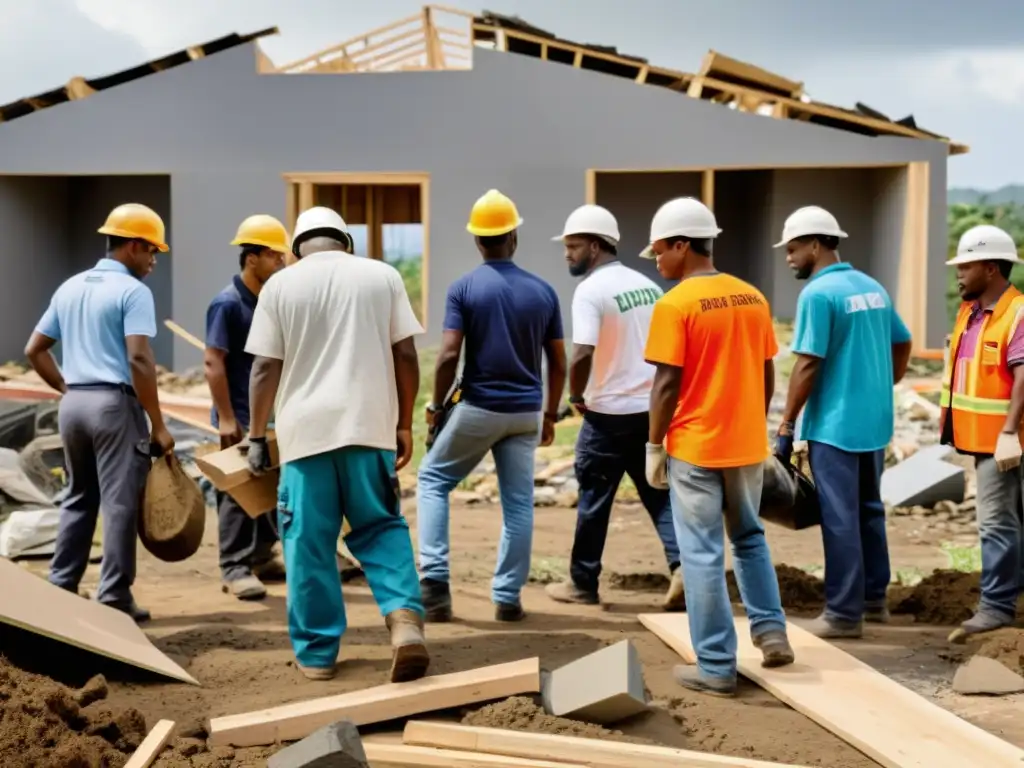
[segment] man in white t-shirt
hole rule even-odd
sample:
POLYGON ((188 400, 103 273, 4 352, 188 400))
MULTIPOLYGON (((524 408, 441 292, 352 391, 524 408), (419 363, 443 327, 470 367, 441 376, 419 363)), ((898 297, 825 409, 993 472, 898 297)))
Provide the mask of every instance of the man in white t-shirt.
POLYGON ((409 462, 413 450, 411 426, 420 370, 413 336, 424 332, 413 312, 400 273, 384 262, 352 255, 352 239, 340 214, 318 206, 299 215, 291 246, 298 262, 267 280, 256 307, 245 351, 255 356, 250 385, 249 469, 258 476, 272 466, 265 434, 272 407, 281 469, 278 518, 287 574, 289 635, 301 671, 311 680, 331 679, 347 622, 334 550, 345 518, 352 528, 345 541, 361 565, 390 632, 393 650, 392 683, 421 678, 430 664, 423 633, 423 607, 408 526, 400 510, 397 471, 409 462))
POLYGON ((584 421, 577 440, 575 469, 579 486, 578 519, 570 566, 570 580, 547 586, 547 595, 559 602, 599 604, 598 584, 603 551, 616 492, 624 475, 631 477, 660 537, 672 577, 664 603, 666 611, 684 608, 680 561, 668 491, 652 488, 645 477, 649 398, 655 371, 643 356, 654 303, 663 293, 652 280, 620 263, 617 256, 619 233, 616 219, 608 210, 596 205, 583 205, 568 217, 563 234, 553 239, 564 243, 570 274, 583 278, 572 297, 573 351, 569 374, 569 401, 582 413, 584 421))

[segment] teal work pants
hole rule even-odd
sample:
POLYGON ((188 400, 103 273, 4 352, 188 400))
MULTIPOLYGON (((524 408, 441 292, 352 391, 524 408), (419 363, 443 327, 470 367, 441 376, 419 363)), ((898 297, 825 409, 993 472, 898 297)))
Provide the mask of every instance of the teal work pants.
POLYGON ((285 463, 282 468, 278 494, 278 519, 287 574, 287 612, 290 638, 297 661, 304 667, 319 668, 334 667, 347 624, 335 548, 345 518, 352 528, 345 540, 353 556, 359 560, 380 611, 385 616, 399 608, 424 614, 408 525, 401 513, 394 451, 350 446, 285 463))

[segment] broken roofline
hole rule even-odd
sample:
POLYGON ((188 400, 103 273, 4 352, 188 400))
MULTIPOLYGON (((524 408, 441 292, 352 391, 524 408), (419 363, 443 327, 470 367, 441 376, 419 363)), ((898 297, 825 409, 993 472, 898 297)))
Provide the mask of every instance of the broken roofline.
POLYGON ((813 101, 804 92, 804 84, 710 50, 696 75, 651 64, 647 59, 620 53, 615 47, 576 43, 559 37, 522 20, 486 11, 479 15, 441 5, 426 5, 420 13, 399 20, 277 68, 277 72, 288 74, 313 74, 464 69, 471 63, 461 51, 484 47, 524 55, 635 80, 639 84, 656 85, 744 111, 785 119, 792 119, 872 136, 885 135, 947 142, 950 154, 965 154, 970 148, 918 127, 912 116, 896 121, 860 102, 853 110, 813 101), (453 14, 471 22, 466 32, 438 24, 438 14, 453 14))
MULTIPOLYGON (((779 119, 791 119, 871 136, 884 135, 942 141, 949 145, 949 154, 964 154, 970 148, 917 127, 912 115, 897 122, 858 102, 856 111, 809 100, 803 90, 803 84, 710 50, 696 74, 651 65, 646 59, 622 54, 613 47, 580 44, 559 38, 520 19, 484 11, 482 15, 440 5, 426 5, 422 12, 376 29, 282 67, 274 67, 257 46, 258 70, 265 74, 329 73, 469 69, 473 47, 479 46, 535 57, 634 80, 638 83, 684 92, 687 96, 779 119), (469 23, 466 31, 437 24, 438 14, 458 16, 469 23)), ((246 35, 234 33, 107 76, 91 79, 76 77, 60 88, 0 106, 0 123, 65 102, 85 98, 99 91, 278 33, 276 26, 246 35)))

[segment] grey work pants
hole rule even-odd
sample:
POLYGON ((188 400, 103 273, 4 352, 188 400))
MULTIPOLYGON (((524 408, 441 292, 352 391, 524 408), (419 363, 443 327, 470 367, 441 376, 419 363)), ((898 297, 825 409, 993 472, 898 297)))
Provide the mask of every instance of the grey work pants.
POLYGON ((253 567, 261 564, 272 558, 272 548, 278 537, 275 527, 276 510, 254 519, 226 492, 217 491, 218 510, 220 563, 223 581, 228 582, 251 576, 253 567))
POLYGON ((99 510, 103 510, 103 554, 97 598, 99 602, 124 609, 132 604, 131 587, 135 579, 138 515, 149 467, 149 431, 143 407, 132 394, 113 388, 70 389, 62 398, 59 410, 59 428, 64 447, 69 485, 68 492, 62 504, 54 555, 50 567, 49 582, 76 593, 87 565, 99 510))
POLYGON ((1024 466, 1001 472, 992 456, 976 456, 977 488, 977 515, 982 561, 980 610, 1010 622, 1014 621, 1018 598, 1024 588, 1024 518, 1022 514, 1022 485, 1024 481, 1024 466))

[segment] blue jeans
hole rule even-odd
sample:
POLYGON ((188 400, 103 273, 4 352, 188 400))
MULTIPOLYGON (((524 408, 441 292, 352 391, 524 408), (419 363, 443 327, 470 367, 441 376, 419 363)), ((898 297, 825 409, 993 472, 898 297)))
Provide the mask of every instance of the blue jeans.
POLYGON ((298 663, 305 667, 321 668, 334 666, 347 622, 336 558, 336 547, 344 517, 352 528, 344 541, 360 563, 382 616, 404 608, 424 615, 407 521, 401 514, 394 452, 354 445, 285 463, 280 477, 278 520, 287 575, 287 602, 289 633, 298 663))
POLYGON ((668 491, 652 488, 647 482, 645 474, 646 450, 649 418, 647 413, 615 415, 589 413, 585 418, 576 443, 575 473, 580 486, 575 537, 571 555, 570 574, 576 587, 591 593, 597 593, 603 552, 616 493, 624 475, 628 475, 635 485, 641 500, 651 518, 663 547, 670 571, 679 565, 680 560, 668 491))
POLYGON ((540 434, 541 414, 536 412, 523 413, 499 413, 476 407, 463 401, 454 408, 435 442, 421 464, 418 473, 417 506, 420 576, 446 584, 449 580, 449 495, 483 459, 490 450, 496 466, 503 520, 496 568, 492 585, 492 600, 496 603, 517 604, 529 574, 532 542, 534 505, 534 457, 540 434))
POLYGON ((976 457, 977 487, 977 512, 982 562, 980 610, 1010 621, 1015 619, 1018 596, 1024 588, 1024 528, 1021 508, 1023 467, 1004 472, 999 471, 993 457, 976 457))
POLYGON ((826 618, 846 622, 861 622, 866 607, 879 608, 884 607, 891 574, 887 542, 885 509, 880 497, 880 480, 884 465, 884 450, 851 453, 823 443, 809 441, 809 460, 821 508, 821 528, 825 561, 826 618))
POLYGON ((753 639, 771 631, 785 630, 786 624, 776 575, 759 515, 763 475, 763 464, 715 470, 698 467, 670 457, 668 467, 672 510, 681 554, 688 621, 699 672, 705 677, 732 680, 736 677, 737 636, 725 578, 724 533, 727 529, 733 548, 734 568, 753 639))

